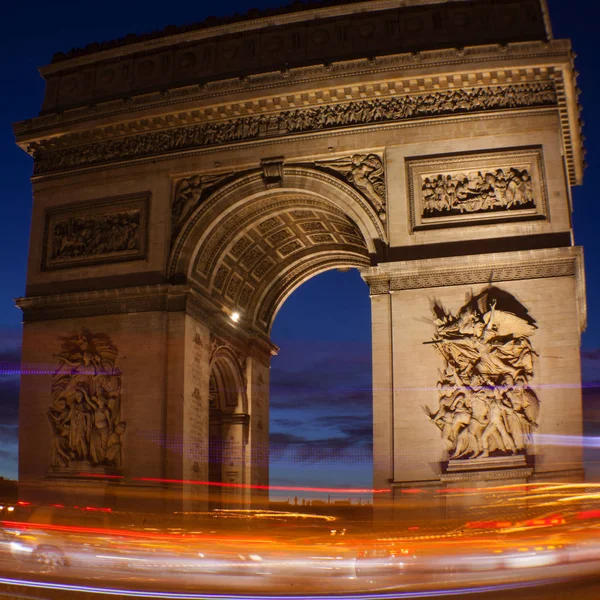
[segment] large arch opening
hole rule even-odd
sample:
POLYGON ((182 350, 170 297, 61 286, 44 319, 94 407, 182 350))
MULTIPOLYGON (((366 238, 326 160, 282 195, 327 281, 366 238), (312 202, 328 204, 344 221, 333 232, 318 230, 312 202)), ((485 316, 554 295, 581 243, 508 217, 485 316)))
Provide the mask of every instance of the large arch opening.
POLYGON ((370 301, 368 288, 357 269, 334 269, 318 275, 305 282, 290 295, 279 311, 271 331, 271 340, 280 347, 280 353, 271 362, 270 423, 270 482, 275 488, 298 487, 303 490, 272 492, 271 499, 282 503, 279 507, 302 505, 309 502, 350 503, 355 506, 368 504, 372 496, 366 492, 351 493, 350 489, 370 489, 372 485, 372 363, 370 301), (342 494, 331 491, 318 492, 316 488, 345 490, 342 494))
MULTIPOLYGON (((171 278, 186 282, 191 289, 196 312, 223 349, 229 349, 229 361, 211 359, 209 385, 210 408, 209 429, 209 481, 214 484, 241 484, 242 493, 236 486, 211 486, 209 507, 214 508, 243 503, 256 504, 256 489, 264 489, 269 480, 269 364, 275 348, 271 339, 271 329, 278 312, 293 292, 320 274, 327 279, 351 270, 354 290, 350 295, 359 294, 369 304, 367 285, 361 280, 358 271, 377 263, 378 248, 385 244, 385 235, 380 215, 355 189, 332 176, 300 167, 285 167, 281 188, 266 185, 261 173, 252 173, 219 189, 192 210, 173 242, 169 271, 171 278), (246 390, 249 405, 242 410, 239 399, 242 387, 246 390), (232 447, 239 457, 232 460, 232 447)), ((343 436, 368 432, 367 446, 371 445, 371 419, 368 413, 371 403, 370 395, 361 423, 349 423, 347 418, 335 444, 343 455, 343 436)), ((366 359, 368 380, 351 384, 370 391, 370 359, 366 359)), ((360 318, 370 337, 369 309, 360 318)), ((332 425, 335 414, 329 414, 327 418, 332 425)))

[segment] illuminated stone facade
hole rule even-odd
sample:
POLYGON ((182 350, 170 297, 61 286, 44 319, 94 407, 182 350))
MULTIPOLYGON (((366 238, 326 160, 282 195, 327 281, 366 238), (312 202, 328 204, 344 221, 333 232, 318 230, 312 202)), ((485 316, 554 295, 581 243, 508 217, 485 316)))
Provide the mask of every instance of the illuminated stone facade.
MULTIPOLYGON (((65 390, 52 394, 52 375, 23 376, 20 409, 20 482, 52 481, 57 490, 85 467, 97 478, 144 489, 161 480, 184 482, 160 496, 195 509, 225 503, 258 504, 265 497, 249 486, 219 498, 205 494, 198 480, 262 486, 268 484, 269 360, 275 349, 268 338, 273 319, 289 294, 311 276, 332 268, 359 268, 372 296, 374 419, 374 486, 400 498, 403 487, 463 485, 465 480, 508 481, 580 478, 583 460, 579 448, 555 450, 536 444, 534 434, 581 434, 581 394, 575 385, 579 380, 579 339, 586 317, 582 254, 572 241, 569 186, 581 184, 583 167, 577 90, 569 41, 553 40, 544 5, 537 0, 383 1, 326 4, 312 11, 292 10, 98 45, 59 56, 41 71, 47 82, 42 114, 14 126, 18 144, 34 157, 34 207, 26 297, 17 301, 24 314, 23 361, 54 365, 64 339, 79 340, 90 331, 118 348, 119 416, 112 415, 102 366, 82 377, 95 386, 81 402, 77 373, 71 373, 65 390), (455 323, 469 299, 491 288, 501 290, 536 320, 528 335, 505 331, 512 309, 484 301, 469 329, 455 323), (481 382, 465 383, 473 375, 487 376, 485 386, 512 388, 486 399, 482 430, 468 430, 481 382), (427 341, 441 347, 455 325, 462 336, 462 352, 440 356, 427 341), (531 401, 518 400, 506 375, 520 359, 532 362, 514 373, 531 401), (460 399, 438 389, 468 387, 460 399), (446 320, 430 311, 433 305, 447 309, 446 320)), ((74 346, 68 360, 83 368, 84 356, 74 346)), ((108 494, 106 483, 98 483, 92 493, 108 494)))

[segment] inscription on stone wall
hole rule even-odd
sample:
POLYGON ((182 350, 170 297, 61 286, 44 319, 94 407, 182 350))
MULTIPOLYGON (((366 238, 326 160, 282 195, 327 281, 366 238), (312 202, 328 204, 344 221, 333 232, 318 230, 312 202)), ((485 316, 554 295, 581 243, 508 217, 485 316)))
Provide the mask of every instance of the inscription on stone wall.
POLYGON ((491 286, 472 298, 454 315, 436 302, 434 308, 436 333, 431 343, 445 361, 437 384, 439 400, 437 411, 425 408, 428 418, 440 429, 449 459, 469 459, 494 455, 525 454, 530 442, 530 435, 537 426, 540 402, 531 385, 536 353, 529 339, 538 328, 525 307, 510 294, 499 288, 491 286))
POLYGON ((134 135, 64 148, 56 148, 54 141, 43 142, 36 147, 34 154, 36 175, 57 171, 180 151, 190 149, 273 137, 374 123, 395 122, 413 118, 458 114, 480 111, 556 105, 557 101, 556 90, 553 82, 539 82, 447 90, 357 101, 281 111, 274 114, 242 117, 225 121, 205 123, 134 135))
POLYGON ((51 390, 52 402, 47 414, 52 430, 51 464, 54 471, 85 466, 101 467, 105 466, 120 468, 122 464, 122 440, 127 424, 121 420, 121 373, 116 364, 118 350, 108 335, 83 329, 82 333, 62 338, 61 351, 55 355, 60 366, 54 371, 51 390))
POLYGON ((148 196, 134 197, 102 200, 52 209, 46 214, 46 235, 42 268, 49 269, 78 266, 96 263, 138 259, 144 257, 146 248, 148 196))
POLYGON ((521 150, 457 155, 407 160, 407 169, 411 214, 411 223, 414 230, 452 226, 458 224, 474 224, 499 220, 547 218, 547 205, 543 174, 543 161, 540 147, 521 150))

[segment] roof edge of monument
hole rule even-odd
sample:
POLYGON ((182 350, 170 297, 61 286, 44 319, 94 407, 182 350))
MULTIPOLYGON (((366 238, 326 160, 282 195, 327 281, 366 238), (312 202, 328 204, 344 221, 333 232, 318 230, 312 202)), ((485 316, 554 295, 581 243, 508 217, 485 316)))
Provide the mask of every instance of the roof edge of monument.
POLYGON ((54 54, 50 66, 77 58, 98 54, 103 52, 127 47, 146 42, 153 42, 157 45, 166 38, 192 34, 199 37, 214 37, 236 32, 242 26, 246 30, 272 25, 274 20, 279 24, 282 18, 285 22, 307 19, 306 13, 310 11, 317 12, 319 17, 343 14, 351 14, 365 9, 359 6, 369 4, 369 10, 380 10, 405 5, 436 4, 441 0, 295 0, 278 8, 251 9, 246 12, 223 17, 208 16, 204 20, 184 25, 167 25, 163 29, 141 34, 132 33, 120 38, 87 44, 84 48, 73 48, 66 52, 58 52, 54 54))
MULTIPOLYGON (((354 14, 366 11, 372 12, 398 8, 463 2, 467 0, 296 0, 282 7, 273 9, 253 9, 243 14, 236 14, 230 17, 209 17, 202 21, 187 25, 176 26, 170 25, 160 30, 142 34, 129 34, 121 38, 88 44, 84 47, 54 54, 51 63, 38 69, 44 76, 49 74, 105 59, 111 59, 136 52, 197 40, 212 38, 301 21, 313 20, 354 14)), ((548 28, 549 19, 544 0, 537 0, 541 3, 547 37, 551 39, 551 33, 548 28)))
MULTIPOLYGON (((383 76, 408 77, 402 72, 416 68, 433 67, 439 68, 454 64, 457 59, 470 66, 462 71, 478 70, 477 64, 483 60, 497 60, 502 63, 534 58, 549 65, 570 64, 571 42, 565 39, 554 39, 550 42, 516 42, 503 46, 496 44, 468 47, 461 49, 452 48, 394 55, 373 59, 359 59, 305 67, 291 68, 289 72, 269 71, 250 76, 243 82, 236 78, 217 80, 204 86, 189 85, 141 93, 129 98, 110 98, 101 102, 54 111, 13 123, 13 131, 19 144, 26 144, 45 135, 52 137, 60 130, 61 135, 66 127, 88 122, 93 123, 120 115, 131 114, 148 109, 163 109, 168 106, 170 111, 185 110, 179 106, 190 101, 214 99, 219 104, 219 98, 242 90, 247 93, 267 92, 271 93, 280 86, 294 84, 299 79, 310 81, 318 85, 335 77, 347 77, 366 72, 379 73, 383 76)), ((103 127, 102 122, 93 127, 103 127)))

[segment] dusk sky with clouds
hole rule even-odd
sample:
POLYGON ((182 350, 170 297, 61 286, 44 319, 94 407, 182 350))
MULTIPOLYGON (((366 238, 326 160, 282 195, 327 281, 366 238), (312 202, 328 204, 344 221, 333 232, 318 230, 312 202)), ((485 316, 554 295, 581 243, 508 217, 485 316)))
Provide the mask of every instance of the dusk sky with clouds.
MULTIPOLYGON (((271 338, 281 349, 280 355, 273 359, 271 375, 271 485, 285 485, 370 487, 372 462, 371 405, 370 304, 368 289, 356 271, 345 273, 333 271, 310 280, 292 294, 276 318, 271 338)), ((37 115, 41 104, 44 84, 36 68, 49 63, 54 53, 91 43, 161 29, 170 24, 180 25, 203 20, 208 15, 225 16, 255 8, 277 7, 284 3, 280 0, 226 0, 210 5, 203 2, 105 1, 98 5, 69 1, 6 2, 0 10, 0 66, 3 83, 0 98, 0 170, 2 178, 0 233, 0 392, 0 477, 17 477, 18 376, 9 373, 20 360, 21 314, 12 299, 24 295, 32 198, 30 180, 32 160, 14 144, 11 123, 37 115)), ((600 166, 600 113, 595 106, 600 93, 600 79, 597 72, 596 24, 598 7, 588 0, 549 0, 555 37, 573 39, 583 103, 588 166, 583 187, 574 189, 574 224, 576 243, 585 247, 588 303, 588 328, 583 337, 582 363, 585 383, 600 382, 600 317, 597 298, 600 291, 600 204, 597 194, 600 166)), ((588 406, 588 431, 594 431, 596 410, 588 406)))

